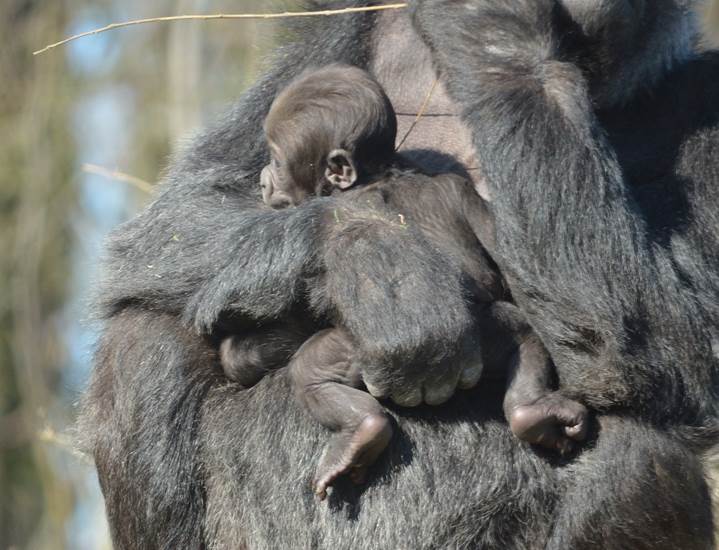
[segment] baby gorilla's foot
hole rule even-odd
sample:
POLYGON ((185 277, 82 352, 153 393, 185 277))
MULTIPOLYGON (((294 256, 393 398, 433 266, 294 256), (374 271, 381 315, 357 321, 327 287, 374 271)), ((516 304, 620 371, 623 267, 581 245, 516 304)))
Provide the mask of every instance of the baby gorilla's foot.
POLYGON ((575 446, 575 442, 580 442, 585 439, 587 431, 587 409, 581 404, 554 392, 543 396, 533 402, 514 406, 509 413, 509 423, 513 433, 520 439, 553 450, 559 451, 562 455, 572 452, 575 446))
POLYGON ((317 476, 314 483, 315 494, 322 500, 326 499, 328 489, 339 476, 348 474, 353 483, 358 484, 364 483, 368 469, 387 446, 392 436, 391 422, 384 414, 373 414, 366 417, 354 431, 340 432, 333 436, 318 469, 317 476))

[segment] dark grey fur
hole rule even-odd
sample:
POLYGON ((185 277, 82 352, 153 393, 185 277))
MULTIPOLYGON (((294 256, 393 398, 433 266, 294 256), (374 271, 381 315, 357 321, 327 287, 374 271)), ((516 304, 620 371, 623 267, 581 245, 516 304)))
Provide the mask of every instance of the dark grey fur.
MULTIPOLYGON (((390 548, 711 549, 713 522, 699 453, 716 441, 719 331, 719 55, 710 51, 692 58, 687 50, 689 22, 685 3, 672 1, 474 0, 413 3, 415 21, 472 135, 496 216, 497 258, 513 292, 555 360, 563 388, 600 411, 595 442, 572 463, 555 463, 512 438, 495 398, 503 392, 487 384, 458 396, 446 407, 395 415, 400 435, 362 493, 340 485, 326 507, 315 504, 308 486, 324 435, 293 403, 284 370, 244 392, 218 374, 217 335, 274 317, 302 301, 303 278, 319 271, 324 260, 316 247, 317 219, 333 199, 320 199, 282 212, 259 209, 258 173, 268 160, 260 124, 277 90, 306 66, 340 62, 369 67, 375 58, 377 16, 359 14, 304 22, 297 43, 281 51, 275 66, 227 116, 174 160, 159 198, 144 213, 116 231, 108 247, 107 282, 101 292, 105 327, 80 425, 98 466, 116 548, 390 548), (643 25, 619 25, 635 19, 601 20, 589 6, 632 9, 643 25)), ((457 329, 431 291, 415 304, 428 313, 422 325, 373 330, 383 312, 356 305, 350 296, 331 297, 369 335, 378 335, 377 350, 392 356, 443 330, 457 329)), ((391 381, 399 386, 437 375, 437 364, 391 381)), ((394 251, 376 269, 390 269, 402 256, 394 251)), ((452 282, 437 266, 438 285, 452 282)), ((366 267, 366 256, 346 258, 366 267)))

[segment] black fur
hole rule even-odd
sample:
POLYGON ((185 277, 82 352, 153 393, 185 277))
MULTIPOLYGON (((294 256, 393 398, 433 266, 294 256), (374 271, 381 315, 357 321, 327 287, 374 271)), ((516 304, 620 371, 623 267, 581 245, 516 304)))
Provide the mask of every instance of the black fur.
MULTIPOLYGON (((658 243, 639 211, 653 205, 638 204, 626 181, 615 151, 593 109, 581 68, 565 60, 551 27, 539 23, 552 20, 553 1, 486 1, 474 2, 423 2, 415 12, 416 21, 437 53, 435 59, 452 96, 461 107, 474 138, 478 158, 493 196, 496 237, 495 257, 511 285, 513 294, 530 316, 557 365, 563 387, 597 409, 624 407, 659 422, 714 429, 716 420, 718 360, 712 348, 717 321, 716 300, 719 294, 716 266, 707 254, 718 239, 719 217, 702 196, 706 187, 716 187, 716 174, 709 160, 703 171, 691 175, 683 190, 697 212, 711 208, 710 225, 697 228, 714 234, 708 239, 686 227, 695 212, 684 213, 683 229, 672 234, 668 243, 658 243), (473 37, 471 45, 451 39, 445 21, 462 21, 452 32, 473 37), (696 293, 713 297, 704 307, 696 293), (468 15, 466 3, 478 8, 468 15), (533 10, 520 9, 530 3, 533 10)), ((650 13, 671 2, 658 2, 645 8, 650 13)), ((637 105, 651 101, 651 96, 636 97, 637 105)), ((655 180, 631 182, 640 185, 657 185, 655 180)))
MULTIPOLYGON (((280 51, 275 68, 254 87, 224 121, 221 121, 174 161, 162 192, 150 209, 117 230, 109 245, 108 282, 101 289, 105 328, 80 423, 89 448, 95 455, 116 548, 525 548, 632 549, 712 548, 710 501, 698 452, 716 441, 719 276, 719 55, 708 53, 680 60, 670 36, 661 35, 682 14, 680 1, 628 2, 652 24, 638 25, 639 38, 623 39, 625 44, 655 44, 661 39, 672 44, 662 55, 602 48, 612 36, 573 20, 573 3, 546 0, 421 1, 413 5, 415 22, 431 47, 437 67, 472 132, 496 216, 496 255, 517 299, 555 359, 562 386, 606 415, 600 416, 594 441, 577 460, 564 465, 516 441, 501 418, 501 390, 482 383, 477 390, 459 395, 443 408, 395 414, 399 435, 368 486, 360 491, 342 485, 329 499, 329 507, 316 505, 308 488, 324 433, 293 404, 284 370, 241 392, 219 374, 216 334, 273 318, 302 300, 302 279, 317 273, 325 260, 314 245, 321 211, 331 205, 330 198, 282 211, 259 209, 258 172, 268 162, 260 124, 278 88, 307 66, 339 62, 368 66, 375 15, 338 16, 304 22, 297 43, 280 51)), ((421 327, 397 327, 376 344, 386 354, 452 324, 441 316, 428 316, 421 327)), ((368 335, 382 315, 368 303, 355 309, 351 296, 332 296, 368 335)), ((432 311, 431 291, 422 297, 424 311, 432 311)))

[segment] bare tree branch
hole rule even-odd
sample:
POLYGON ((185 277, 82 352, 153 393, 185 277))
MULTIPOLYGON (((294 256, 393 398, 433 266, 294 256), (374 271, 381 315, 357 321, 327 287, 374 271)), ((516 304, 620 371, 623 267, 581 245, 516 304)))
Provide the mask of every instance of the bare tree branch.
POLYGON ((186 20, 208 20, 231 19, 271 19, 295 17, 324 16, 376 11, 406 8, 407 3, 395 3, 395 4, 327 10, 296 12, 250 14, 218 14, 196 15, 182 15, 151 18, 142 19, 110 24, 104 27, 74 35, 55 43, 48 45, 32 53, 37 55, 80 38, 119 28, 150 23, 179 21, 186 20))

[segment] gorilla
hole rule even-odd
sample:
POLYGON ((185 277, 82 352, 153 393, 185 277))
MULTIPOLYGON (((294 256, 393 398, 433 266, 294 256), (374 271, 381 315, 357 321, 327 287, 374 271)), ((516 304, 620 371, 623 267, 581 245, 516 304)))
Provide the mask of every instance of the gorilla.
MULTIPOLYGON (((713 547, 713 522, 702 457, 716 443, 719 375, 719 53, 700 50, 692 0, 413 0, 408 10, 307 19, 293 27, 294 40, 280 49, 273 66, 224 118, 175 157, 156 202, 112 235, 97 309, 105 322, 79 428, 97 467, 116 548, 299 548, 708 549, 713 547), (291 314, 321 324, 319 307, 335 310, 380 357, 393 357, 452 328, 452 307, 435 301, 431 289, 409 289, 389 305, 409 310, 423 322, 385 325, 386 288, 363 295, 330 291, 320 305, 306 299, 306 282, 333 272, 318 242, 318 221, 334 199, 322 197, 283 211, 262 208, 258 174, 269 158, 261 124, 277 92, 305 68, 333 63, 351 64, 369 70, 385 88, 400 117, 400 136, 436 77, 441 81, 425 117, 405 143, 404 154, 426 172, 454 170, 471 177, 494 215, 495 258, 517 303, 553 359, 562 393, 590 407, 597 415, 589 442, 578 457, 567 460, 539 451, 512 437, 491 382, 484 382, 437 408, 393 409, 396 435, 364 487, 339 484, 323 506, 314 501, 310 485, 324 433, 292 401, 287 369, 278 369, 248 390, 224 378, 218 359, 219 342, 229 334, 248 334, 291 314)), ((366 371, 365 380, 402 403, 407 394, 427 396, 458 377, 456 364, 429 361, 398 372, 366 371)), ((379 249, 359 243, 342 257, 359 269, 372 253, 390 269, 405 261, 401 249, 379 249)), ((361 1, 323 2, 323 9, 367 5, 361 1)), ((446 284, 439 264, 435 284, 446 284)))
MULTIPOLYGON (((437 361, 423 349, 405 349, 394 368, 401 372, 414 360, 426 364, 451 361, 465 364, 464 371, 475 375, 458 380, 458 388, 472 388, 484 372, 508 379, 503 408, 512 432, 522 439, 567 454, 586 436, 586 408, 552 390, 553 368, 548 354, 510 298, 482 244, 493 232, 488 207, 469 181, 452 173, 425 177, 396 153, 396 114, 384 91, 367 72, 352 66, 332 65, 303 73, 275 98, 264 124, 271 160, 259 176, 264 203, 274 208, 292 207, 318 196, 343 195, 325 214, 320 242, 329 257, 345 258, 347 250, 356 250, 355 242, 364 239, 373 250, 387 246, 401 250, 410 271, 386 270, 385 263, 367 261, 360 272, 353 262, 336 261, 339 270, 323 271, 333 285, 341 280, 347 290, 365 299, 368 285, 401 290, 401 286, 423 284, 433 289, 433 303, 457 304, 458 319, 464 320, 448 342, 437 342, 441 355, 437 361), (453 295, 440 297, 427 256, 439 259, 447 266, 454 264, 459 282, 453 295)), ((392 424, 372 392, 379 389, 363 385, 362 372, 376 368, 365 364, 381 358, 355 345, 353 334, 329 311, 328 328, 297 344, 290 361, 267 350, 286 350, 298 331, 279 332, 274 326, 263 341, 260 334, 230 336, 220 344, 220 364, 228 378, 254 385, 265 371, 288 366, 296 398, 312 416, 333 433, 322 457, 313 486, 320 500, 338 477, 347 474, 356 485, 364 483, 367 471, 391 440, 392 424)), ((306 291, 311 295, 346 295, 327 287, 325 277, 318 277, 306 291)), ((449 392, 441 396, 424 395, 425 401, 440 404, 452 396, 449 392)), ((395 310, 389 306, 382 316, 391 318, 395 310)), ((417 405, 424 396, 417 394, 417 405)))

